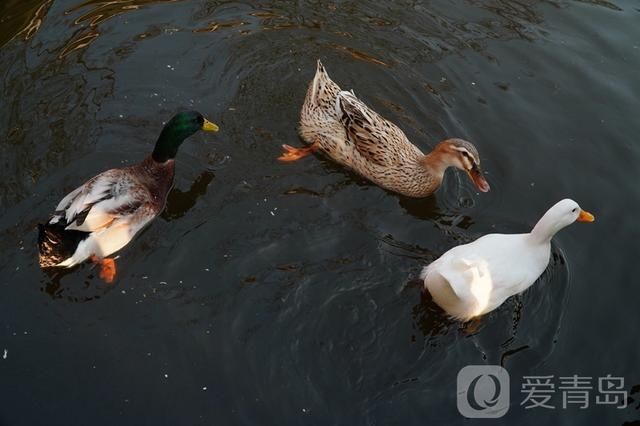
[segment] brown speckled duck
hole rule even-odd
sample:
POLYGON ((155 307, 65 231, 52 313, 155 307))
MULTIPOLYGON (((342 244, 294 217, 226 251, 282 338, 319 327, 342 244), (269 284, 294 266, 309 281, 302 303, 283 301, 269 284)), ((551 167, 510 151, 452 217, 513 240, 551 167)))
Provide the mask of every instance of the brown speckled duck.
POLYGON ((112 282, 116 273, 115 260, 107 257, 125 246, 163 210, 168 193, 173 184, 175 169, 175 157, 180 146, 185 139, 200 130, 217 131, 218 126, 206 120, 199 112, 189 111, 177 114, 165 125, 155 146, 153 153, 138 164, 128 167, 108 170, 92 178, 68 194, 61 200, 47 223, 39 225, 39 263, 42 268, 55 267, 72 267, 89 259, 101 266, 100 275, 107 283, 112 282))
POLYGON ((453 166, 466 172, 480 191, 487 192, 490 188, 481 171, 479 155, 473 144, 461 139, 448 139, 439 143, 432 152, 426 155, 409 141, 401 129, 371 109, 355 96, 352 91, 342 91, 338 85, 331 80, 322 63, 318 60, 316 74, 309 86, 301 113, 299 132, 302 138, 311 145, 304 148, 296 148, 283 144, 285 151, 279 159, 286 162, 295 161, 317 151, 321 151, 337 162, 352 169, 383 188, 408 196, 417 198, 429 196, 439 188, 446 169, 453 166))

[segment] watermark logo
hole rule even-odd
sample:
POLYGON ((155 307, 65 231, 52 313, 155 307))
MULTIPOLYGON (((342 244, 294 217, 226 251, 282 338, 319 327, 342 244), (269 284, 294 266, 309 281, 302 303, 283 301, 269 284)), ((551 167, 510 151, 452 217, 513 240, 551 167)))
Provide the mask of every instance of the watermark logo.
MULTIPOLYGON (((620 409, 626 408, 630 399, 624 383, 624 377, 616 376, 609 374, 595 378, 591 376, 582 376, 574 374, 570 376, 541 375, 537 376, 522 376, 520 384, 521 402, 513 404, 516 408, 520 406, 526 410, 533 409, 545 409, 549 410, 574 408, 586 409, 593 405, 606 405, 620 409)), ((506 414, 510 406, 510 376, 503 367, 495 365, 471 365, 460 369, 457 378, 457 406, 459 413, 468 418, 500 418, 506 414)))
POLYGON ((472 365, 462 368, 459 372, 457 378, 457 406, 459 413, 468 418, 498 418, 503 416, 507 413, 510 403, 510 380, 508 372, 500 366, 494 365, 472 365))

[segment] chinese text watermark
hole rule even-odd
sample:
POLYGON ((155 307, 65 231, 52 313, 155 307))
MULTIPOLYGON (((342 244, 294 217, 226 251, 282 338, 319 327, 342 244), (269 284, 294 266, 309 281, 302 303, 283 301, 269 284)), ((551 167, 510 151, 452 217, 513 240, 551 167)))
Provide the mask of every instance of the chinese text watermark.
MULTIPOLYGON (((626 408, 628 396, 623 377, 617 377, 610 374, 599 377, 574 375, 567 376, 544 375, 536 376, 523 376, 519 382, 520 400, 519 405, 525 409, 545 409, 549 410, 575 408, 586 409, 593 405, 607 405, 620 409, 626 408)), ((460 413, 467 418, 496 418, 504 416, 510 407, 511 379, 508 373, 503 367, 495 365, 475 365, 462 368, 457 376, 457 406, 460 413)))

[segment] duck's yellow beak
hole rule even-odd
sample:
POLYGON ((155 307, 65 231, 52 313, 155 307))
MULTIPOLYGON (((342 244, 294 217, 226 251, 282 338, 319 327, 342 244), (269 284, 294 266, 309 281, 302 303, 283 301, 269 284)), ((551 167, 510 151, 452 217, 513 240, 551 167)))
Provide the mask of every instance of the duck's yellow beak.
POLYGON ((593 222, 595 219, 594 215, 586 211, 581 209, 578 217, 576 220, 579 222, 593 222))
POLYGON ((219 127, 215 124, 211 122, 206 119, 204 119, 204 122, 202 126, 202 130, 204 131, 217 132, 219 131, 219 127))

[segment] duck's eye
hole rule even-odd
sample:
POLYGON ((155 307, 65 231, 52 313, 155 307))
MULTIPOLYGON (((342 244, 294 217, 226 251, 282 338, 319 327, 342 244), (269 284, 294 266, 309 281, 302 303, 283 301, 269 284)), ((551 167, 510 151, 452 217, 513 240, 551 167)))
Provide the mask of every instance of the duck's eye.
POLYGON ((572 211, 573 212, 575 213, 577 210, 577 208, 573 208, 572 211))

